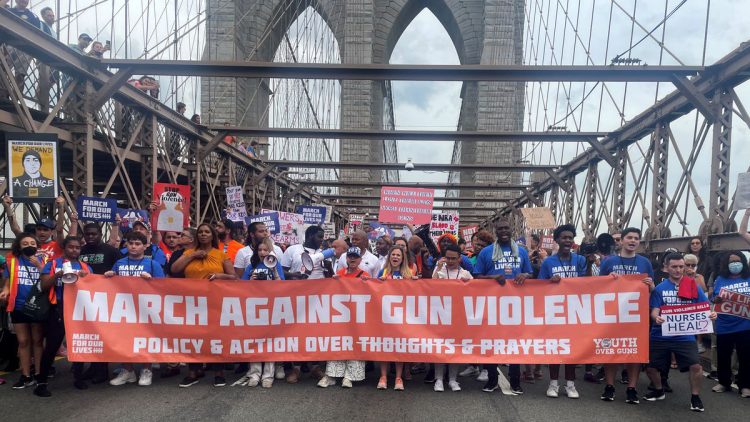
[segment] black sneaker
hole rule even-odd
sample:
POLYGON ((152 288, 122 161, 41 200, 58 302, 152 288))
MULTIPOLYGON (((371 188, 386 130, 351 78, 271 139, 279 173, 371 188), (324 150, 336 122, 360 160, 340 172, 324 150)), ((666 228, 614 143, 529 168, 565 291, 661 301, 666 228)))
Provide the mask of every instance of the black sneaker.
POLYGON ((663 379, 662 382, 662 389, 667 393, 672 393, 673 391, 667 379, 663 379))
POLYGON ((627 388, 626 393, 626 403, 631 404, 639 404, 639 400, 637 390, 634 388, 627 388))
POLYGON ((518 395, 522 395, 524 392, 520 384, 520 382, 516 383, 511 383, 511 391, 516 394, 518 395))
POLYGON ((192 386, 198 383, 200 379, 188 376, 187 376, 180 382, 179 387, 182 388, 187 388, 192 386))
POLYGON ((37 383, 36 382, 32 377, 28 376, 24 376, 22 375, 19 379, 12 387, 14 389, 22 389, 33 386, 37 383))
POLYGON ((605 380, 605 372, 603 367, 600 367, 595 376, 595 378, 601 382, 605 380))
POLYGON ((711 371, 708 376, 709 379, 716 381, 718 381, 718 375, 717 371, 711 371))
POLYGON ((80 390, 84 390, 88 389, 88 384, 83 380, 75 380, 73 384, 76 389, 80 390))
POLYGON ((436 379, 435 375, 434 366, 430 364, 430 367, 426 374, 424 378, 424 383, 429 384, 435 383, 436 379))
POLYGON ((47 388, 47 384, 45 383, 38 383, 36 387, 34 388, 33 393, 35 395, 39 397, 51 397, 51 393, 47 388))
POLYGON ((664 400, 666 397, 665 393, 663 389, 658 390, 654 389, 655 390, 651 391, 644 396, 643 397, 644 400, 651 401, 664 400))
POLYGON ((48 374, 48 378, 53 379, 51 378, 55 378, 56 372, 56 368, 53 366, 52 365, 49 369, 48 374))
POLYGON ((691 398, 691 406, 690 410, 698 412, 704 412, 704 407, 702 402, 699 396, 697 395, 692 395, 691 398))
POLYGON ((222 376, 215 376, 213 386, 216 387, 222 387, 226 386, 226 379, 222 376))
POLYGON ((629 378, 628 374, 626 370, 623 370, 621 373, 621 384, 625 384, 623 385, 629 384, 629 378))
POLYGON ((615 387, 612 385, 606 385, 604 391, 601 396, 600 399, 604 401, 614 401, 615 393, 615 387))
POLYGON ((497 381, 495 379, 494 382, 491 380, 489 380, 482 389, 482 391, 489 393, 493 392, 499 388, 497 381))

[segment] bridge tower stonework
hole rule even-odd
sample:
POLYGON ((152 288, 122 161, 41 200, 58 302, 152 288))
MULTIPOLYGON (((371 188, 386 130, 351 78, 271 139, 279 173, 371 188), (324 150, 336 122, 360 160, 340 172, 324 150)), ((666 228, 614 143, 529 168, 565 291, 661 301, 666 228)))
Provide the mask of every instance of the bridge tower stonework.
MULTIPOLYGON (((403 31, 424 8, 428 8, 444 26, 452 40, 462 64, 512 65, 522 63, 523 55, 524 0, 236 0, 208 0, 207 41, 204 56, 206 60, 230 60, 271 61, 289 26, 307 7, 313 7, 328 24, 337 40, 342 63, 355 64, 388 63, 392 52, 403 31)), ((460 129, 472 131, 519 131, 523 129, 524 87, 523 82, 463 82, 460 129)), ((204 122, 217 123, 229 122, 246 126, 268 126, 268 108, 270 92, 268 82, 246 79, 202 78, 202 106, 204 122)), ((360 129, 380 129, 383 125, 383 83, 378 81, 341 81, 341 128, 360 129)), ((461 159, 463 163, 513 164, 519 161, 522 152, 520 143, 462 142, 461 159)), ((342 139, 340 143, 340 160, 383 162, 382 145, 375 142, 342 139)), ((461 183, 519 183, 517 173, 478 172, 461 172, 461 183)), ((357 181, 381 180, 381 171, 342 170, 341 179, 357 181)), ((462 195, 502 199, 503 192, 462 191, 462 195)))

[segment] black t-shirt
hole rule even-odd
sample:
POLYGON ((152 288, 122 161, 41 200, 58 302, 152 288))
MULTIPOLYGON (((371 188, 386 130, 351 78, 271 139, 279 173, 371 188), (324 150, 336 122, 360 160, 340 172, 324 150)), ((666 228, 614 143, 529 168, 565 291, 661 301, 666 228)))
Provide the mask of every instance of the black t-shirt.
POLYGON ((180 273, 176 273, 172 271, 172 266, 183 254, 185 250, 180 248, 172 253, 168 262, 164 269, 167 277, 178 278, 185 278, 184 272, 180 273))
POLYGON ((98 245, 93 245, 89 244, 82 246, 81 251, 80 260, 90 265, 95 274, 103 274, 108 271, 111 270, 117 260, 119 260, 122 256, 119 250, 106 243, 101 243, 98 245))

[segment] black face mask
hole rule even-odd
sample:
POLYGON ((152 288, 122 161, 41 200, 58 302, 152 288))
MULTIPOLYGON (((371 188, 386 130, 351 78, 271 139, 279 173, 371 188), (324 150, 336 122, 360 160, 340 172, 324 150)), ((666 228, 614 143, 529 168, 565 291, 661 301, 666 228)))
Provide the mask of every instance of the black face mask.
POLYGON ((28 246, 21 249, 22 254, 25 256, 29 257, 34 256, 37 252, 37 248, 32 246, 28 246))

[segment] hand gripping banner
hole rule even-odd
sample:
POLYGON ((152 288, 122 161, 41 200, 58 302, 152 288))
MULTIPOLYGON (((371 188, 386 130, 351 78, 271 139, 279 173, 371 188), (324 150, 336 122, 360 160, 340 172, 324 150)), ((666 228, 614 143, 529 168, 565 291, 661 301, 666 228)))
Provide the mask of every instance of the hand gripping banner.
POLYGON ((64 310, 69 360, 74 361, 103 362, 209 362, 347 360, 471 363, 608 363, 647 362, 648 358, 648 292, 641 276, 570 278, 555 284, 541 280, 528 280, 520 287, 509 281, 504 287, 491 280, 473 280, 467 283, 456 280, 362 280, 336 279, 285 281, 216 281, 185 279, 162 279, 147 281, 141 278, 89 276, 65 287, 64 310))

